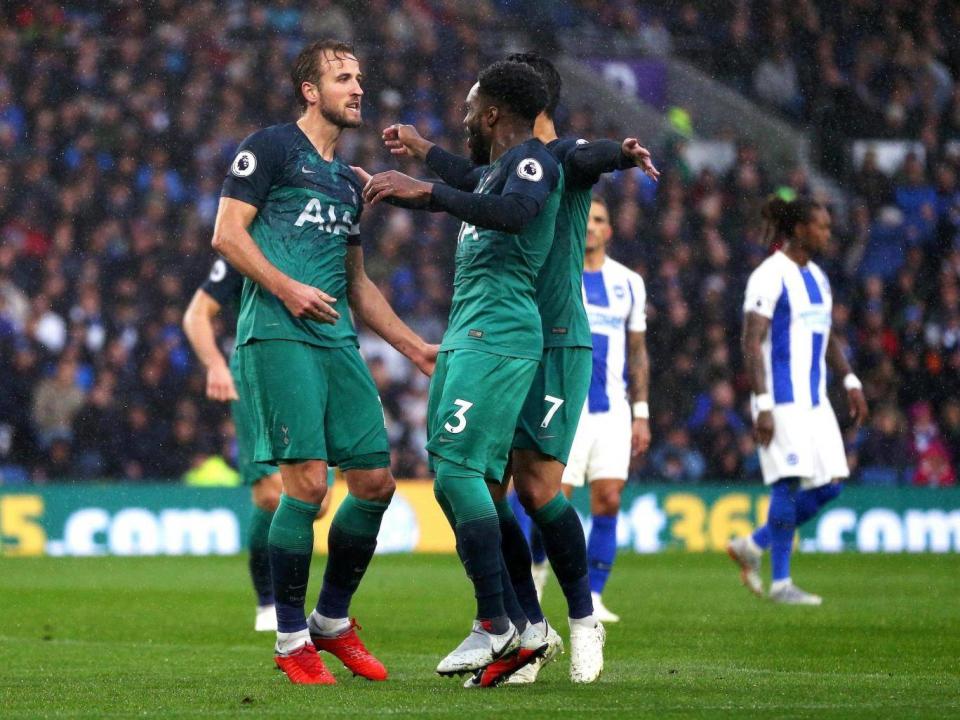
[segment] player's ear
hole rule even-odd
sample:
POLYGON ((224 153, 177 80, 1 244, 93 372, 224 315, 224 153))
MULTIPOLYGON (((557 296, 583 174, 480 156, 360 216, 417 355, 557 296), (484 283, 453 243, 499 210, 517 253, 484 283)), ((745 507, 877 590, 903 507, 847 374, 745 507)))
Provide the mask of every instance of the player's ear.
POLYGON ((495 106, 489 106, 485 112, 485 116, 488 127, 493 127, 499 119, 500 115, 499 108, 495 106))
POLYGON ((307 81, 301 82, 301 92, 303 96, 309 104, 317 103, 319 100, 319 89, 317 85, 307 81))

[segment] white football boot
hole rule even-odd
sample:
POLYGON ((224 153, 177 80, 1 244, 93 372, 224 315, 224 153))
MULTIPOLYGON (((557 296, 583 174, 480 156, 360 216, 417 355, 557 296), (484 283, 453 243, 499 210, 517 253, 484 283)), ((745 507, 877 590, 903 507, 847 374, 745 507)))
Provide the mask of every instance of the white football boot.
POLYGON ((504 684, 530 684, 535 682, 542 667, 556 658, 564 649, 562 638, 552 626, 544 619, 543 623, 531 624, 530 627, 535 629, 545 640, 548 646, 543 656, 518 670, 507 680, 504 684))
POLYGON ((788 579, 779 583, 774 583, 771 587, 769 595, 769 599, 775 603, 793 605, 821 606, 823 600, 820 596, 804 591, 796 586, 788 579))
POLYGON ((475 620, 471 632, 460 645, 445 657, 436 668, 436 672, 443 676, 457 675, 475 671, 485 667, 501 657, 519 648, 520 644, 520 636, 514 625, 510 622, 506 632, 502 634, 494 634, 487 631, 479 621, 475 620))
POLYGON ((605 631, 603 625, 594 619, 594 624, 590 625, 586 618, 578 620, 569 619, 570 627, 570 653, 571 657, 570 672, 571 681, 575 683, 592 683, 600 676, 604 664, 603 651, 605 640, 605 631))
POLYGON ((257 606, 255 618, 255 632, 276 632, 278 628, 275 605, 271 604, 269 605, 257 606))
POLYGON ((603 623, 616 623, 620 622, 620 616, 606 608, 599 593, 592 593, 592 599, 594 610, 594 614, 599 621, 603 623))
POLYGON ((748 535, 730 541, 727 546, 727 553, 734 562, 738 564, 741 570, 740 577, 743 584, 748 590, 759 597, 763 596, 764 591, 760 572, 762 556, 762 551, 748 535))

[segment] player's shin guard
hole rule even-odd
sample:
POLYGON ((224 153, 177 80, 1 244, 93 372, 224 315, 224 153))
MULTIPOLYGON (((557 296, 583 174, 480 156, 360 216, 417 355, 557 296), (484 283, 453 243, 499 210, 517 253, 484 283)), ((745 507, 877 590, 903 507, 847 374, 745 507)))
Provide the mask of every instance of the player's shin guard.
MULTIPOLYGON (((537 595, 531 572, 531 557, 529 548, 518 520, 508 500, 495 501, 501 533, 503 557, 509 574, 509 582, 526 617, 532 623, 540 623, 543 619, 543 613, 537 595)), ((518 631, 522 632, 522 628, 518 626, 518 631)))
POLYGON ((256 593, 258 606, 265 606, 274 604, 274 594, 271 576, 269 548, 269 533, 274 513, 255 506, 251 516, 248 538, 249 546, 249 569, 253 586, 256 593))
POLYGON ((567 600, 569 617, 575 619, 587 617, 593 614, 593 607, 587 569, 586 545, 581 524, 577 513, 562 494, 558 492, 555 497, 534 513, 533 521, 541 531, 546 552, 559 584, 567 600))
POLYGON ((593 593, 602 594, 604 588, 611 571, 617 551, 616 536, 617 516, 599 515, 593 515, 591 529, 587 545, 587 558, 590 589, 593 593))
POLYGON ((771 500, 768 513, 768 521, 771 537, 771 556, 772 580, 776 582, 790 577, 790 561, 797 517, 797 478, 780 479, 771 486, 771 500))
POLYGON ((282 633, 292 633, 306 630, 307 626, 304 608, 305 593, 308 581, 314 541, 313 523, 320 506, 290 497, 283 493, 277 510, 274 514, 269 533, 269 552, 278 626, 278 631, 282 633))
POLYGON ((456 522, 454 530, 457 542, 457 548, 466 571, 474 586, 474 591, 477 602, 477 620, 492 620, 492 632, 503 633, 509 625, 504 606, 502 580, 502 553, 497 551, 501 546, 501 538, 497 513, 482 474, 446 460, 439 460, 437 464, 436 486, 435 493, 444 497, 456 522))
POLYGON ((349 611, 349 604, 367 569, 375 551, 380 524, 388 503, 360 499, 348 494, 333 519, 328 536, 329 554, 316 612, 327 618, 347 618, 349 611))

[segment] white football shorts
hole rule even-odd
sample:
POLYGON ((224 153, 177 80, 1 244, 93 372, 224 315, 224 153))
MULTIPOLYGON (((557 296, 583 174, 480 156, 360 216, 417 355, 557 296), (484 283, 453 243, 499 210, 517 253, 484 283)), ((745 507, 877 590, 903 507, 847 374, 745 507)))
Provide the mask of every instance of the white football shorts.
POLYGON ((813 408, 805 408, 790 404, 778 405, 773 408, 774 433, 771 445, 758 448, 764 482, 767 486, 786 477, 800 477, 802 490, 827 484, 836 478, 845 478, 850 476, 841 432, 835 415, 828 401, 813 408))
POLYGON ((608 412, 590 414, 585 406, 582 412, 567 464, 561 480, 565 484, 578 487, 598 479, 627 479, 631 457, 632 419, 629 405, 625 402, 613 404, 608 412))

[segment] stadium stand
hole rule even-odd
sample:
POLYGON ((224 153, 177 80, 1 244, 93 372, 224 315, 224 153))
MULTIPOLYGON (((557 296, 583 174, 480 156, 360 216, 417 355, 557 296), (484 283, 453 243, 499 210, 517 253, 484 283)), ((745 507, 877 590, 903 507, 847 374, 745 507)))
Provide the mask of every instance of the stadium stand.
MULTIPOLYGON (((410 122, 449 148, 462 148, 461 102, 482 64, 525 40, 506 30, 529 3, 508 1, 463 3, 370 1, 363 23, 337 3, 235 2, 222 14, 212 2, 74 2, 71 8, 42 0, 5 5, 0 14, 0 457, 0 482, 42 482, 66 478, 176 479, 210 455, 234 455, 227 410, 203 400, 203 376, 180 331, 181 312, 211 264, 209 240, 222 178, 238 142, 256 127, 289 120, 294 110, 285 67, 304 40, 322 33, 355 40, 364 63, 366 128, 345 138, 344 157, 373 171, 393 166, 378 130, 392 121, 410 122)), ((953 485, 960 451, 960 243, 960 9, 948 2, 686 2, 667 15, 654 2, 555 2, 535 39, 563 35, 596 44, 614 27, 608 46, 624 53, 680 56, 716 74, 732 87, 815 134, 823 164, 854 198, 848 215, 835 217, 835 242, 821 262, 836 288, 834 330, 847 338, 874 413, 868 427, 846 433, 852 470, 863 484, 953 485)), ((768 193, 783 188, 800 195, 811 192, 806 170, 769 171, 750 138, 737 138, 731 169, 691 168, 674 137, 649 138, 664 176, 658 187, 633 172, 606 179, 600 189, 610 204, 616 232, 612 254, 640 272, 647 281, 654 445, 633 479, 739 482, 759 475, 738 348, 742 294, 747 275, 767 254, 757 208, 768 193)), ((429 340, 439 340, 449 303, 455 229, 448 218, 379 207, 363 216, 368 272, 407 321, 429 340)), ((361 342, 384 400, 397 477, 424 477, 426 380, 366 334, 361 342)), ((572 107, 560 126, 586 138, 607 135, 588 108, 572 107)))

